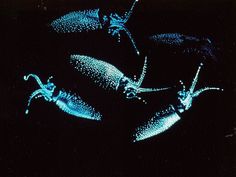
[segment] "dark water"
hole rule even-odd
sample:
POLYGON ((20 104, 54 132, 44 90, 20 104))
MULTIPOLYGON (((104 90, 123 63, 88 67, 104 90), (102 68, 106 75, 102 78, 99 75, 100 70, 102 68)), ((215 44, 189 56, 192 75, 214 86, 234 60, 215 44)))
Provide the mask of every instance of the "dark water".
POLYGON ((103 15, 115 11, 121 14, 131 5, 132 1, 89 1, 41 0, 27 1, 14 1, 3 2, 1 9, 1 58, 2 66, 0 136, 2 140, 0 156, 1 165, 0 176, 55 177, 139 177, 147 176, 170 177, 208 177, 235 176, 235 112, 236 106, 234 101, 236 84, 235 79, 235 1, 182 1, 178 0, 158 1, 140 1, 136 6, 133 14, 127 24, 142 54, 137 57, 127 37, 122 32, 120 44, 104 30, 73 34, 57 34, 48 26, 52 20, 70 11, 101 7, 103 15), (147 37, 154 34, 176 32, 191 35, 209 37, 216 47, 217 61, 209 59, 205 60, 197 88, 208 86, 216 86, 224 88, 225 92, 209 92, 200 96, 194 101, 191 109, 183 114, 181 121, 164 133, 144 141, 132 144, 132 135, 136 127, 150 118, 153 114, 169 104, 175 102, 176 96, 176 90, 140 95, 148 102, 147 106, 136 100, 128 100, 120 93, 113 91, 107 91, 97 86, 87 78, 78 73, 69 63, 69 54, 82 54, 105 60, 120 69, 127 76, 133 78, 133 74, 140 75, 145 55, 148 55, 148 69, 142 87, 160 87, 177 85, 180 78, 189 86, 200 62, 200 58, 174 54, 166 49, 148 46, 147 37), (30 73, 36 73, 45 83, 49 76, 54 75, 53 81, 58 89, 64 89, 78 94, 88 103, 100 111, 103 116, 103 122, 95 122, 71 116, 62 111, 54 104, 41 99, 33 100, 28 117, 24 113, 29 95, 39 87, 33 79, 25 83, 23 76, 30 73))

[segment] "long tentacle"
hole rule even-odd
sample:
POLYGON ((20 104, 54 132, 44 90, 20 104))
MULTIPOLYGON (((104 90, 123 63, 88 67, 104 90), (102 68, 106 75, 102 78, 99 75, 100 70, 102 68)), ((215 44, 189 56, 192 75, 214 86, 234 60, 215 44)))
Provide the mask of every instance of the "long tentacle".
POLYGON ((138 93, 151 92, 156 92, 170 89, 172 87, 167 87, 163 88, 140 88, 138 89, 138 93))
POLYGON ((52 78, 53 80, 53 76, 50 76, 47 81, 48 84, 52 78))
POLYGON ((38 76, 34 74, 30 74, 26 76, 24 76, 24 80, 26 81, 30 78, 28 77, 33 77, 37 82, 42 89, 46 89, 45 88, 44 84, 43 84, 38 76))
POLYGON ((200 71, 202 66, 203 66, 203 63, 200 63, 200 66, 199 66, 195 76, 192 82, 192 84, 189 90, 190 93, 193 93, 198 80, 199 74, 200 71))
POLYGON ((144 79, 146 73, 147 65, 147 56, 145 56, 144 64, 143 67, 142 72, 139 79, 137 83, 138 87, 140 87, 144 79))
POLYGON ((126 23, 132 14, 133 10, 135 6, 138 1, 139 0, 135 0, 132 5, 129 11, 125 13, 124 23, 126 23))
POLYGON ((127 28, 123 27, 122 29, 125 31, 131 42, 138 56, 140 54, 139 50, 138 50, 134 40, 132 37, 131 33, 130 32, 127 28))
POLYGON ((197 97, 202 93, 206 91, 212 90, 223 91, 223 89, 215 87, 206 87, 201 89, 200 89, 194 92, 195 93, 191 96, 193 97, 197 97))
POLYGON ((42 93, 42 89, 37 89, 39 90, 34 91, 31 95, 28 101, 27 108, 25 112, 25 114, 28 114, 29 112, 29 107, 33 98, 37 96, 38 94, 42 93))

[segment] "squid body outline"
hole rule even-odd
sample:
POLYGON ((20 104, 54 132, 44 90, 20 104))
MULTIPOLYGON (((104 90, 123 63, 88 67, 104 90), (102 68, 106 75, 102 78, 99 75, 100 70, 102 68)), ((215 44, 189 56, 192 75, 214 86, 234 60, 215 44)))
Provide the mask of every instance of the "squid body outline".
MULTIPOLYGON (((144 63, 143 67, 142 72, 138 81, 135 81, 130 78, 125 76, 123 72, 122 72, 117 68, 111 64, 102 60, 99 60, 89 56, 81 55, 75 54, 77 55, 71 55, 70 58, 70 62, 79 72, 93 80, 96 84, 105 89, 113 90, 117 91, 120 90, 125 94, 127 99, 131 99, 136 98, 142 101, 141 97, 137 96, 139 93, 150 92, 156 92, 165 90, 170 89, 170 87, 160 88, 141 88, 142 83, 143 83, 146 72, 147 66, 147 57, 145 57, 144 63)), ((146 103, 144 100, 142 102, 146 103)))
POLYGON ((134 0, 134 1, 129 11, 125 12, 124 16, 120 16, 116 13, 112 13, 108 15, 103 15, 101 18, 99 15, 99 10, 101 9, 95 9, 76 11, 70 12, 58 18, 51 22, 51 25, 54 30, 59 33, 72 33, 77 32, 97 30, 102 29, 107 27, 108 29, 108 34, 110 34, 115 37, 115 35, 118 39, 118 42, 120 42, 120 31, 124 31, 127 35, 128 36, 137 55, 141 54, 140 53, 133 38, 131 33, 125 25, 128 21, 131 15, 136 4, 139 0, 134 0))
POLYGON ((182 113, 190 109, 192 105, 193 99, 198 97, 202 92, 213 90, 222 91, 224 90, 217 87, 205 87, 194 91, 197 83, 198 81, 199 73, 203 64, 202 62, 199 66, 195 76, 189 89, 190 90, 186 90, 186 88, 182 81, 180 80, 181 86, 182 84, 183 89, 177 93, 177 97, 179 102, 179 104, 175 105, 174 104, 170 104, 167 108, 155 113, 155 115, 147 122, 141 126, 140 126, 135 130, 133 143, 134 142, 141 141, 159 134, 162 133, 167 130, 172 126, 178 121, 181 119, 181 113, 182 113))
POLYGON ((29 98, 26 111, 25 110, 25 114, 29 114, 29 107, 33 98, 37 99, 41 97, 43 97, 46 101, 50 102, 54 102, 60 109, 67 113, 76 117, 82 118, 99 121, 101 120, 102 116, 99 112, 96 112, 94 108, 90 106, 86 103, 78 96, 75 94, 68 93, 63 90, 59 90, 59 94, 55 95, 54 96, 56 87, 52 82, 49 81, 54 77, 50 76, 48 79, 46 84, 43 84, 38 76, 34 74, 29 74, 23 77, 26 82, 30 77, 34 78, 40 87, 40 89, 35 90, 31 95, 29 98))
POLYGON ((198 56, 204 59, 209 58, 210 58, 216 61, 217 60, 215 54, 216 49, 212 42, 209 38, 186 35, 178 33, 160 33, 162 34, 157 34, 149 36, 149 40, 153 42, 157 45, 169 47, 174 47, 178 50, 175 51, 180 52, 186 54, 191 54, 200 55, 198 56))

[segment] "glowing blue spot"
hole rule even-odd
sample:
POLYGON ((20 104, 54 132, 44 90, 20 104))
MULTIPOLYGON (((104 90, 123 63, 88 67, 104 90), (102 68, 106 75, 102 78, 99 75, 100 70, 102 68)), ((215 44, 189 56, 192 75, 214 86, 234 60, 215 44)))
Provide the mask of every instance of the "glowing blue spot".
POLYGON ((33 92, 30 97, 28 101, 27 110, 26 108, 25 114, 29 114, 29 107, 33 98, 37 99, 38 98, 43 97, 46 101, 50 102, 54 102, 60 109, 69 114, 77 117, 89 119, 94 120, 101 120, 102 115, 98 112, 95 112, 94 108, 93 108, 85 103, 80 97, 74 94, 67 93, 64 91, 59 91, 59 93, 57 96, 53 96, 55 88, 57 87, 49 80, 53 77, 49 77, 49 78, 46 84, 43 84, 38 76, 34 74, 29 74, 28 76, 24 76, 24 80, 28 81, 29 77, 33 77, 37 82, 41 88, 33 92))
POLYGON ((26 109, 25 114, 28 114, 29 112, 29 110, 27 110, 26 109))
POLYGON ((54 29, 56 31, 59 33, 69 33, 87 31, 101 29, 102 29, 102 25, 99 20, 99 14, 98 16, 99 10, 100 9, 94 9, 92 10, 87 10, 71 12, 55 20, 51 23, 51 25, 54 29))

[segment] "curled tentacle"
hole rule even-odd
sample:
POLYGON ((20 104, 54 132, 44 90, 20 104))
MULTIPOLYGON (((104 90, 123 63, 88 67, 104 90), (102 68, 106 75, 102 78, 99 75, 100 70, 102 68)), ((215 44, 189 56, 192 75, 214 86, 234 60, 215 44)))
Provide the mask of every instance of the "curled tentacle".
POLYGON ((42 89, 39 89, 33 92, 28 100, 27 108, 26 109, 25 114, 28 114, 29 113, 29 109, 31 102, 34 97, 35 99, 37 95, 42 94, 43 90, 42 92, 42 89))
POLYGON ((200 89, 194 92, 193 97, 197 97, 202 93, 206 91, 215 90, 219 91, 223 91, 223 89, 216 87, 207 87, 200 89))
POLYGON ((58 95, 56 96, 53 95, 56 87, 50 80, 52 79, 52 76, 48 78, 47 83, 43 85, 38 76, 33 74, 29 74, 29 75, 24 77, 25 80, 28 80, 29 76, 33 76, 42 88, 37 90, 32 93, 28 101, 27 108, 25 112, 25 114, 29 114, 29 108, 31 101, 33 98, 38 99, 36 98, 44 97, 45 100, 49 102, 54 102, 60 109, 69 114, 77 117, 94 120, 101 120, 101 116, 102 117, 100 113, 95 111, 95 109, 87 104, 78 96, 77 95, 68 93, 64 91, 59 91, 58 95))
POLYGON ((42 89, 45 89, 44 84, 43 84, 38 76, 34 74, 30 74, 26 76, 24 76, 24 80, 26 81, 31 77, 33 77, 37 82, 42 89))
POLYGON ((38 76, 34 74, 30 74, 26 76, 24 76, 24 80, 26 81, 30 78, 28 77, 32 77, 37 81, 38 85, 42 88, 40 89, 39 89, 33 92, 30 97, 28 101, 27 108, 25 112, 27 115, 29 111, 29 107, 33 98, 43 97, 41 96, 43 96, 45 100, 50 102, 51 100, 52 102, 52 96, 55 89, 55 85, 52 83, 50 83, 50 79, 53 77, 49 77, 48 82, 47 80, 47 84, 43 84, 38 76))

